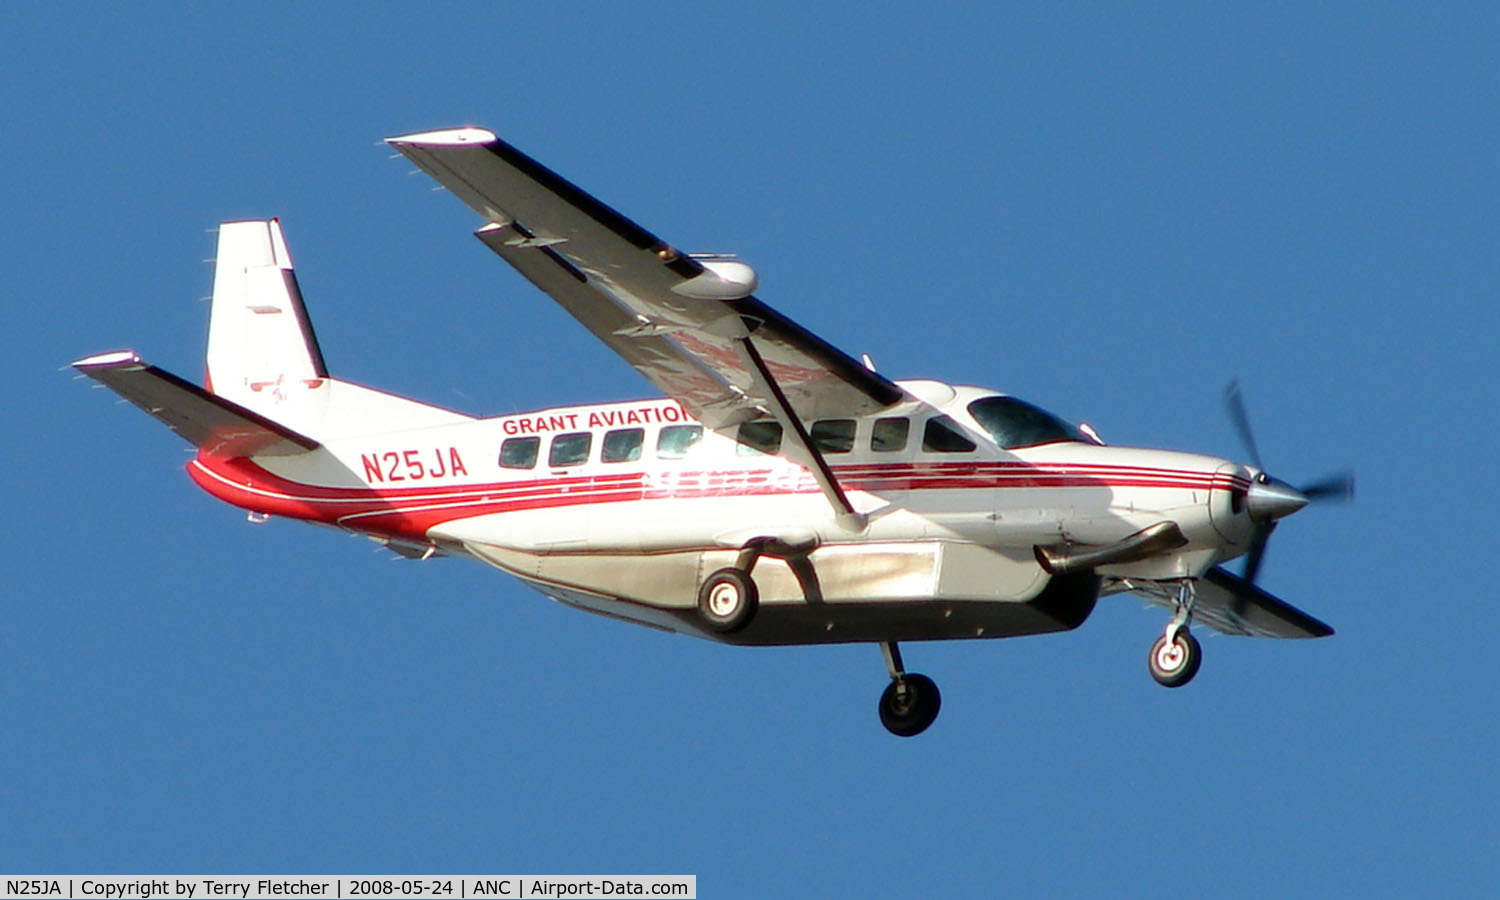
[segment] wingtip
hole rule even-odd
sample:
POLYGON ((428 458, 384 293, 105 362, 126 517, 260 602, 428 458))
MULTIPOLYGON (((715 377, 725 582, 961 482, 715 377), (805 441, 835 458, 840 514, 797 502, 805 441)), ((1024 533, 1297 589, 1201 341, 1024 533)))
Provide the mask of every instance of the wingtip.
POLYGON ((470 126, 457 128, 421 132, 385 138, 385 143, 397 146, 406 145, 443 146, 447 147, 493 143, 498 139, 492 131, 470 126))
POLYGON ((71 363, 71 367, 81 370, 92 368, 117 368, 123 366, 143 364, 141 359, 133 350, 120 350, 95 355, 79 359, 71 363))

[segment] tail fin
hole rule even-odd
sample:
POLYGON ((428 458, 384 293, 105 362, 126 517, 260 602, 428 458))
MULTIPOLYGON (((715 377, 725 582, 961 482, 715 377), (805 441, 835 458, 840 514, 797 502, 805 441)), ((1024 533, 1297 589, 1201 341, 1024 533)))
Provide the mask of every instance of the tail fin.
POLYGON ((220 225, 207 354, 208 387, 214 393, 266 416, 299 394, 315 390, 329 375, 304 305, 278 219, 228 222, 220 225))
POLYGON ((328 439, 473 421, 471 417, 329 377, 301 297, 278 220, 224 222, 220 230, 207 356, 208 391, 144 362, 132 351, 116 351, 76 361, 74 367, 120 394, 208 453, 221 456, 288 456, 316 450, 328 439))
POLYGON ((207 354, 208 389, 215 395, 317 440, 362 433, 449 424, 471 417, 338 380, 330 377, 303 301, 278 219, 227 222, 220 225, 207 354))

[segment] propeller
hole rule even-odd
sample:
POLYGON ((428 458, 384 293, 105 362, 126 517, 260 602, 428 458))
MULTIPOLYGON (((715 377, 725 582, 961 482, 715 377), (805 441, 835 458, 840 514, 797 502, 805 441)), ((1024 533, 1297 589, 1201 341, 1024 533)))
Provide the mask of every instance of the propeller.
POLYGON ((1224 396, 1227 412, 1242 444, 1245 448, 1252 463, 1258 468, 1264 468, 1248 417, 1242 393, 1237 379, 1233 379, 1225 388, 1224 396))
POLYGON ((1355 481, 1352 471, 1344 470, 1298 488, 1265 474, 1263 463, 1246 410, 1246 405, 1237 380, 1232 380, 1225 390, 1224 397, 1227 413, 1251 461, 1261 472, 1252 483, 1246 497, 1246 507, 1255 525, 1241 578, 1242 584, 1236 592, 1235 614, 1240 615, 1252 593, 1264 558, 1269 538, 1279 520, 1310 503, 1350 501, 1354 497, 1355 481))
POLYGON ((1312 501, 1321 502, 1326 500, 1337 501, 1352 501, 1355 493, 1355 481, 1352 471, 1345 470, 1313 483, 1300 487, 1301 492, 1312 501))

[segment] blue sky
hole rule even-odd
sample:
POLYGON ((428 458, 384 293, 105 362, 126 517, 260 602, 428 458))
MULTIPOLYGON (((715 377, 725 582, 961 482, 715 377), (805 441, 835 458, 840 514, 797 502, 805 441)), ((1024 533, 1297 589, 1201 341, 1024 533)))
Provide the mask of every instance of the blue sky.
POLYGON ((1491 894, 1497 870, 1495 489, 1458 478, 1496 460, 1497 19, 1474 5, 1157 5, 773 4, 313 5, 13 4, 0 40, 8 405, 5 627, 0 628, 0 872, 696 873, 701 896, 1037 894, 1155 895, 1187 888, 1226 896, 1491 894), (1094 425, 1110 442, 1239 455, 1219 395, 1239 376, 1269 468, 1294 483, 1351 465, 1361 479, 1358 504, 1303 512, 1276 532, 1261 583, 1339 629, 1316 643, 1206 638, 1203 673, 1180 692, 1150 682, 1144 656, 1164 617, 1129 597, 1107 598, 1078 632, 1022 640, 906 645, 906 661, 943 686, 943 717, 919 740, 890 738, 874 715, 885 674, 875 646, 736 649, 631 627, 564 608, 477 564, 392 562, 369 542, 279 520, 260 527, 196 490, 181 471, 187 448, 152 420, 58 371, 74 357, 125 346, 182 375, 200 376, 216 222, 280 215, 329 365, 339 376, 481 414, 650 395, 649 386, 470 237, 474 216, 376 143, 390 134, 462 124, 485 125, 680 247, 739 253, 760 270, 762 298, 851 353, 869 352, 886 374, 992 385, 1094 425))

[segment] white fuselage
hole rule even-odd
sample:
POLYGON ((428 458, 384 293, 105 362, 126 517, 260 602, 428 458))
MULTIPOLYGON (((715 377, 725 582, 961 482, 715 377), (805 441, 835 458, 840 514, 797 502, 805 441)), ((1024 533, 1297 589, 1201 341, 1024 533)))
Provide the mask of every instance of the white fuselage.
MULTIPOLYGON (((1105 545, 1170 518, 1189 541, 1175 552, 1098 573, 1158 579, 1192 577, 1245 550, 1251 528, 1238 503, 1254 471, 1219 458, 1067 441, 1009 450, 999 447, 965 409, 989 390, 907 381, 908 401, 866 418, 809 424, 827 462, 866 526, 857 532, 841 522, 806 468, 703 429, 675 401, 665 399, 563 408, 327 440, 322 451, 293 457, 226 460, 201 455, 188 467, 195 480, 214 495, 248 509, 335 525, 384 540, 402 551, 474 556, 526 579, 554 598, 654 625, 698 632, 680 613, 693 610, 697 584, 714 567, 730 564, 746 541, 766 536, 811 549, 818 606, 950 603, 955 603, 1024 604, 1042 595, 1050 580, 1032 554, 1037 544, 1105 545), (942 450, 923 441, 928 419, 945 415, 968 440, 942 450), (905 419, 905 440, 892 440, 905 419)), ((764 607, 808 605, 808 589, 781 560, 766 559, 755 572, 764 607)), ((772 631, 746 641, 853 640, 834 615, 820 636, 806 623, 795 634, 772 631)), ((911 637, 963 636, 944 624, 930 635, 918 627, 911 637)), ((1014 633, 1058 629, 1020 625, 1014 633)))

